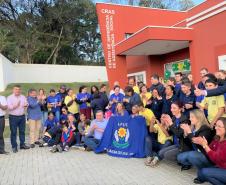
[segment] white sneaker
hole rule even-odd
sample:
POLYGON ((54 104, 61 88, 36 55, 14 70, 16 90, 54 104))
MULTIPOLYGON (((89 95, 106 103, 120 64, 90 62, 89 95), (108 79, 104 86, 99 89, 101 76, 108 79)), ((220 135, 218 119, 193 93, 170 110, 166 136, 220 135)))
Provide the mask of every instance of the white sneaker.
POLYGON ((155 158, 151 161, 150 166, 152 167, 156 167, 159 162, 160 161, 158 157, 153 157, 155 158))
POLYGON ((146 158, 145 163, 146 166, 150 166, 150 164, 154 158, 155 157, 150 157, 150 156, 146 158))

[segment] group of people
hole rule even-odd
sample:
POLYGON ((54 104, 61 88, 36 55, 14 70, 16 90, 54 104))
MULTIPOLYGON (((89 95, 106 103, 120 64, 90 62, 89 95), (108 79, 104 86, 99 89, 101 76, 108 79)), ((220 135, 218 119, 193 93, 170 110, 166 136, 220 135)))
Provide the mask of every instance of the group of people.
POLYGON ((84 150, 95 150, 100 143, 109 119, 114 116, 126 116, 130 117, 143 116, 146 121, 147 134, 144 141, 146 158, 144 164, 153 168, 164 159, 174 161, 181 166, 181 170, 188 170, 192 167, 198 168, 197 176, 194 180, 194 183, 199 184, 209 182, 215 185, 221 185, 226 184, 226 75, 226 71, 219 71, 214 74, 208 72, 208 69, 202 68, 200 71, 201 79, 198 85, 193 84, 192 74, 184 75, 180 72, 163 82, 160 77, 156 74, 151 77, 151 87, 149 88, 142 82, 137 83, 134 78, 129 78, 127 86, 122 90, 118 81, 114 83, 114 88, 107 94, 107 85, 103 84, 99 87, 93 85, 89 94, 87 86, 81 86, 77 95, 71 88, 67 89, 65 85, 61 86, 58 92, 51 88, 48 97, 44 89, 30 89, 27 97, 21 94, 21 87, 18 85, 13 86, 13 94, 7 97, 0 96, 0 154, 8 154, 4 148, 4 142, 3 135, 5 124, 5 115, 7 110, 9 117, 9 122, 11 134, 10 138, 13 152, 18 152, 17 139, 17 129, 19 129, 20 149, 25 149, 34 148, 37 144, 41 147, 47 146, 51 147, 51 152, 58 152, 69 151, 71 146, 84 150), (30 145, 25 144, 25 132, 26 120, 28 120, 29 129, 30 145))

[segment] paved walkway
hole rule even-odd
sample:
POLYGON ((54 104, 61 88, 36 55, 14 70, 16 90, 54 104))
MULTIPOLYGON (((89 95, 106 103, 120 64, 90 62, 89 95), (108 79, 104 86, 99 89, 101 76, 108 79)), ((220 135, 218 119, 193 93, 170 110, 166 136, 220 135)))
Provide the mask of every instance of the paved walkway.
MULTIPOLYGON (((10 153, 10 155, 0 155, 0 185, 121 185, 192 185, 193 178, 195 178, 195 170, 185 171, 187 172, 181 172, 179 167, 173 164, 167 164, 164 160, 157 168, 152 168, 144 166, 143 159, 126 159, 114 158, 104 154, 97 155, 92 152, 85 152, 73 149, 68 152, 51 154, 48 148, 41 148, 37 147, 26 151, 20 151, 16 154, 10 153)), ((6 143, 8 151, 10 150, 10 146, 8 142, 6 143)))

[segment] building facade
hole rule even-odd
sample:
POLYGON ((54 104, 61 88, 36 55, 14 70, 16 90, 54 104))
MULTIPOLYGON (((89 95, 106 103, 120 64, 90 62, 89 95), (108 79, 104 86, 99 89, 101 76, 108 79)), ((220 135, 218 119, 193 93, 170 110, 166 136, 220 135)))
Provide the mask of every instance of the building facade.
POLYGON ((210 72, 214 72, 220 69, 226 69, 226 0, 206 0, 206 1, 186 11, 177 11, 139 7, 111 4, 101 3, 97 3, 96 7, 102 39, 102 43, 105 57, 107 71, 109 82, 112 88, 114 81, 119 81, 122 86, 126 84, 129 76, 134 76, 137 81, 142 81, 150 86, 150 81, 151 75, 156 73, 165 78, 172 76, 177 72, 192 73, 195 82, 200 81, 200 76, 199 72, 202 67, 208 68, 210 72))

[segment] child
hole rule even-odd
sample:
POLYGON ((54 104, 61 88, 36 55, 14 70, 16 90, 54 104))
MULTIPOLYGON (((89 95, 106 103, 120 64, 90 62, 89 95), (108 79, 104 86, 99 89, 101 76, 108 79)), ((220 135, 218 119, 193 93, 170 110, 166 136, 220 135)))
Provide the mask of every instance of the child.
MULTIPOLYGON (((217 120, 221 117, 226 117, 226 114, 224 113, 225 109, 225 104, 224 95, 221 95, 219 96, 205 97, 203 101, 202 101, 200 105, 202 109, 207 109, 208 111, 208 120, 210 123, 211 127, 214 127, 217 120)), ((209 90, 217 88, 217 80, 212 79, 208 79, 207 81, 206 79, 205 86, 208 91, 209 90)))
POLYGON ((61 145, 60 143, 62 150, 63 150, 67 152, 74 142, 75 139, 74 134, 71 128, 69 128, 65 125, 63 125, 62 128, 61 145))
POLYGON ((196 98, 194 94, 191 90, 192 85, 191 82, 185 81, 183 81, 181 87, 181 91, 180 95, 179 100, 183 105, 184 113, 188 118, 190 114, 189 114, 191 110, 193 110, 196 106, 195 107, 196 102, 196 98))
POLYGON ((58 124, 58 121, 55 117, 54 113, 52 112, 48 112, 48 117, 44 124, 43 134, 54 126, 58 124))
POLYGON ((88 134, 88 130, 90 126, 90 120, 86 119, 86 116, 84 114, 80 114, 80 121, 78 125, 78 129, 81 136, 82 136, 81 138, 81 142, 84 142, 84 139, 87 134, 88 134))
POLYGON ((162 114, 161 119, 161 123, 157 122, 155 125, 154 122, 151 122, 149 129, 150 132, 153 133, 157 133, 157 141, 149 136, 149 137, 150 138, 145 140, 153 143, 151 144, 147 154, 146 153, 147 159, 145 165, 154 167, 160 160, 160 159, 157 153, 155 153, 162 149, 171 145, 172 143, 172 136, 170 136, 167 130, 168 130, 168 128, 165 123, 164 118, 165 114, 162 114))
POLYGON ((50 90, 50 94, 47 98, 47 105, 48 109, 52 112, 54 112, 55 115, 58 120, 60 120, 60 113, 61 101, 61 97, 58 95, 56 93, 54 89, 52 89, 50 90))

